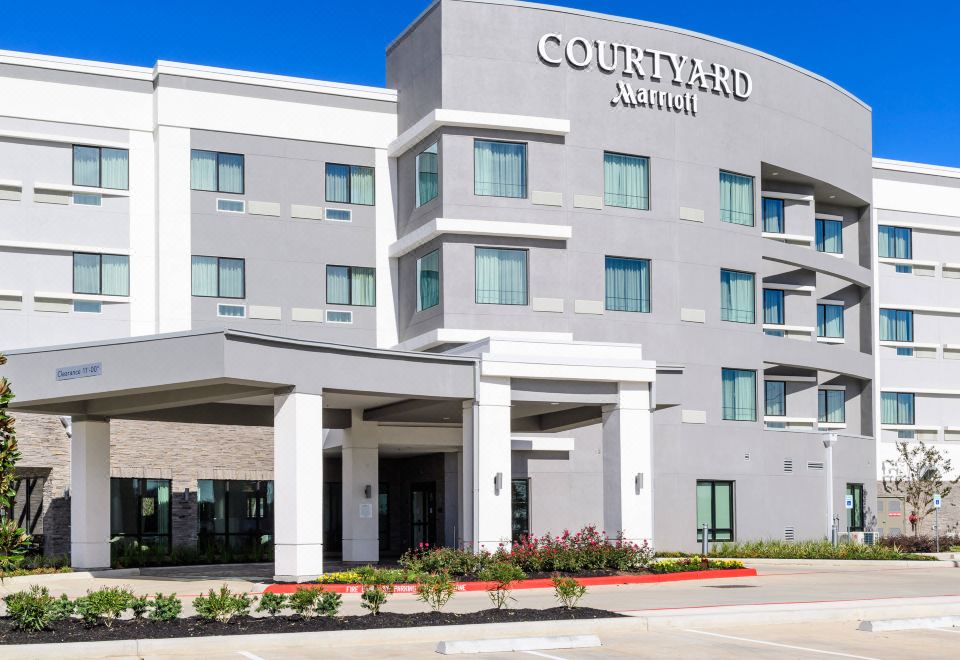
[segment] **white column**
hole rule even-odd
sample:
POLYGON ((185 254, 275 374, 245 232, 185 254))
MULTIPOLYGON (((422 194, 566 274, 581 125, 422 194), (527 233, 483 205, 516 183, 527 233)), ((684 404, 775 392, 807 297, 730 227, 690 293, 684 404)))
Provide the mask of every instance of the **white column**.
POLYGON ((378 472, 378 440, 369 433, 365 433, 361 413, 354 410, 351 429, 344 433, 342 452, 342 559, 346 562, 375 562, 379 561, 378 472))
POLYGON ((274 495, 275 581, 302 582, 313 580, 322 573, 323 508, 322 504, 323 484, 323 400, 321 395, 292 392, 274 396, 274 495))
POLYGON ((72 421, 71 450, 71 560, 72 568, 81 569, 110 568, 110 427, 108 421, 84 419, 75 417, 72 421))
POLYGON ((626 540, 639 543, 646 539, 653 546, 653 505, 651 421, 649 383, 619 383, 618 404, 604 410, 602 451, 603 455, 603 528, 611 537, 622 531, 626 540))
POLYGON ((470 405, 464 407, 463 428, 463 490, 464 528, 462 533, 465 546, 472 547, 475 551, 485 549, 493 551, 502 543, 509 549, 511 538, 511 444, 510 409, 511 401, 510 378, 481 377, 478 386, 477 399, 470 405))

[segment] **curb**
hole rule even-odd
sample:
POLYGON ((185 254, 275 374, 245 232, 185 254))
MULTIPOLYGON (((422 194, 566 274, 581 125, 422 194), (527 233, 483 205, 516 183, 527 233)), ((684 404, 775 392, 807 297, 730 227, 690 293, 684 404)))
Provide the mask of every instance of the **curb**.
POLYGON ((786 566, 841 567, 849 566, 854 567, 882 567, 923 569, 924 568, 954 568, 960 566, 960 561, 949 559, 925 560, 847 560, 825 559, 784 559, 762 558, 731 558, 732 560, 739 561, 747 565, 762 566, 786 566))
MULTIPOLYGON (((722 579, 740 577, 757 577, 757 571, 751 567, 741 569, 721 569, 661 574, 587 577, 576 578, 578 583, 585 586, 600 586, 657 583, 711 579, 722 579)), ((317 583, 287 584, 271 584, 265 588, 263 592, 290 594, 301 588, 312 588, 344 594, 362 594, 362 584, 321 584, 317 583)), ((512 589, 528 589, 553 588, 552 578, 538 578, 517 581, 512 584, 512 589)), ((496 583, 487 581, 454 582, 457 592, 486 591, 494 587, 496 583)), ((405 583, 393 585, 391 594, 416 593, 416 584, 405 583)))
POLYGON ((88 571, 74 571, 59 573, 46 573, 8 577, 4 579, 4 585, 10 582, 14 585, 25 584, 40 584, 62 580, 72 580, 106 578, 107 579, 140 576, 140 568, 128 568, 126 569, 115 569, 88 571))
POLYGON ((951 628, 960 626, 960 616, 939 616, 908 619, 895 619, 862 621, 857 630, 869 632, 878 632, 940 628, 951 628))

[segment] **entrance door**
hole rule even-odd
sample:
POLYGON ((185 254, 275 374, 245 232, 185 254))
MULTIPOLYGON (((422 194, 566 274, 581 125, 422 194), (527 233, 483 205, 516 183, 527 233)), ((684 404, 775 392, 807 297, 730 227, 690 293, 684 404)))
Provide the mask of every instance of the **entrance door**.
POLYGON ((323 500, 323 542, 325 551, 338 553, 342 551, 342 484, 338 482, 327 482, 324 484, 325 490, 323 500))
POLYGON ((411 548, 418 548, 421 543, 432 546, 436 544, 435 518, 436 510, 436 482, 423 482, 411 485, 411 517, 411 548))

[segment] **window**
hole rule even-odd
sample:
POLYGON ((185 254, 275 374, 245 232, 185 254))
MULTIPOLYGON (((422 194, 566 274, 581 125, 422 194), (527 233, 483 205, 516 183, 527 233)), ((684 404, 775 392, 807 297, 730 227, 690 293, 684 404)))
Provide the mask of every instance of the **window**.
POLYGON ((775 289, 763 289, 764 309, 764 324, 782 325, 785 323, 784 318, 784 294, 783 290, 775 289))
POLYGON ((326 202, 347 203, 361 205, 373 205, 375 197, 374 171, 373 167, 326 163, 326 202))
POLYGON ((720 171, 720 221, 749 226, 754 226, 754 208, 753 177, 720 171))
POLYGON ((698 480, 696 484, 697 528, 697 542, 702 542, 703 525, 707 524, 708 542, 734 541, 734 481, 726 481, 698 480))
POLYGON ((880 309, 880 339, 884 341, 913 342, 913 312, 909 310, 880 309))
POLYGON ((245 213, 245 200, 227 199, 216 199, 217 211, 231 213, 245 213))
POLYGON ((755 299, 754 274, 730 270, 721 270, 721 319, 727 321, 751 324, 755 322, 755 299))
POLYGON ((86 294, 118 296, 129 296, 129 257, 125 255, 118 255, 83 253, 73 253, 73 294, 86 294))
POLYGON ((328 265, 326 271, 327 275, 326 300, 328 304, 333 304, 363 306, 375 306, 375 269, 371 267, 359 267, 328 265))
POLYGON ((95 193, 81 193, 75 192, 72 196, 73 205, 96 206, 102 206, 102 195, 95 193))
POLYGON ((327 323, 351 324, 353 320, 352 311, 336 310, 327 310, 325 316, 327 323))
POLYGON ((518 198, 526 198, 526 144, 478 140, 474 141, 475 187, 475 195, 518 198))
POLYGON ((786 416, 786 411, 785 386, 785 381, 775 381, 767 380, 765 383, 765 415, 770 416, 786 416))
POLYGON ((245 318, 246 314, 246 309, 244 305, 218 304, 217 307, 217 316, 220 317, 241 318, 245 318))
POLYGON ((129 188, 128 181, 129 177, 128 150, 100 147, 74 145, 73 150, 73 185, 80 186, 125 190, 129 188))
POLYGON ((74 300, 73 305, 73 311, 80 313, 102 313, 102 304, 100 301, 74 300))
POLYGON ((604 204, 608 206, 629 208, 645 210, 649 209, 649 160, 643 157, 604 152, 604 204))
POLYGON ((12 507, 1 511, 8 520, 15 521, 17 528, 23 529, 33 537, 32 541, 43 548, 43 539, 44 499, 43 494, 47 476, 25 474, 31 472, 27 469, 17 469, 17 475, 13 482, 13 493, 12 507))
POLYGON ((843 319, 844 307, 841 305, 825 304, 817 304, 817 336, 831 338, 844 338, 844 323, 843 319))
POLYGON ((476 304, 487 304, 527 305, 527 251, 515 249, 483 248, 477 247, 475 253, 475 282, 476 304))
POLYGON ((818 219, 815 220, 815 245, 817 251, 836 254, 843 254, 842 233, 842 222, 837 220, 818 219))
POLYGON ((197 482, 198 549, 202 553, 221 553, 225 552, 254 560, 261 560, 273 541, 274 514, 273 505, 273 481, 217 480, 201 480, 197 482))
POLYGON ((784 233, 784 201, 780 199, 768 198, 762 198, 763 220, 763 232, 772 233, 784 233))
POLYGON ((438 305, 440 300, 440 255, 439 250, 435 250, 417 259, 417 310, 421 311, 438 305))
POLYGON ((511 505, 512 541, 518 542, 530 536, 530 482, 528 478, 511 479, 511 505))
POLYGON ((170 501, 171 489, 171 481, 166 479, 110 478, 111 501, 110 510, 111 536, 165 553, 171 552, 171 528, 172 522, 170 501))
POLYGON ((615 311, 640 312, 650 312, 650 260, 614 257, 607 256, 605 260, 605 309, 615 311))
POLYGON ((417 179, 416 186, 416 207, 421 206, 437 197, 439 192, 439 168, 438 143, 436 142, 416 156, 417 179))
POLYGON ((881 421, 883 424, 906 425, 913 425, 915 417, 915 395, 912 393, 890 392, 881 392, 881 421))
POLYGON ((344 222, 352 222, 352 209, 346 209, 326 208, 324 214, 325 219, 329 221, 344 222))
POLYGON ((756 372, 751 370, 729 369, 725 367, 722 371, 722 411, 724 420, 739 421, 756 421, 756 372))
POLYGON ((235 298, 240 299, 245 297, 245 259, 204 256, 196 256, 192 257, 192 295, 199 297, 235 298))
POLYGON ((833 389, 820 389, 818 392, 818 421, 825 423, 845 423, 845 391, 833 389))
MULTIPOLYGON (((912 259, 912 229, 892 226, 879 225, 879 256, 888 258, 905 259, 912 259)), ((896 273, 912 273, 912 265, 896 265, 896 273)))
POLYGON ((848 483, 846 486, 846 495, 852 497, 853 501, 853 507, 847 510, 848 516, 848 531, 855 532, 864 531, 864 489, 863 484, 852 484, 848 483))
POLYGON ((191 189, 196 190, 240 194, 244 194, 244 156, 240 154, 226 153, 198 150, 191 150, 191 189))

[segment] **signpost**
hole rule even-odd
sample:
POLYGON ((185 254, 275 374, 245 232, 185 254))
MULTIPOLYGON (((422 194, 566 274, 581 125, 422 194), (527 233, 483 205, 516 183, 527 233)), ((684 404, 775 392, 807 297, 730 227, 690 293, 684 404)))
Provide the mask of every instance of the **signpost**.
POLYGON ((845 497, 845 507, 848 511, 847 518, 847 526, 848 542, 850 542, 850 522, 851 516, 849 512, 853 510, 854 506, 854 498, 852 494, 846 494, 845 497))
POLYGON ((942 505, 942 496, 938 493, 933 495, 933 504, 935 515, 935 534, 936 552, 940 553, 939 538, 939 511, 942 505))

